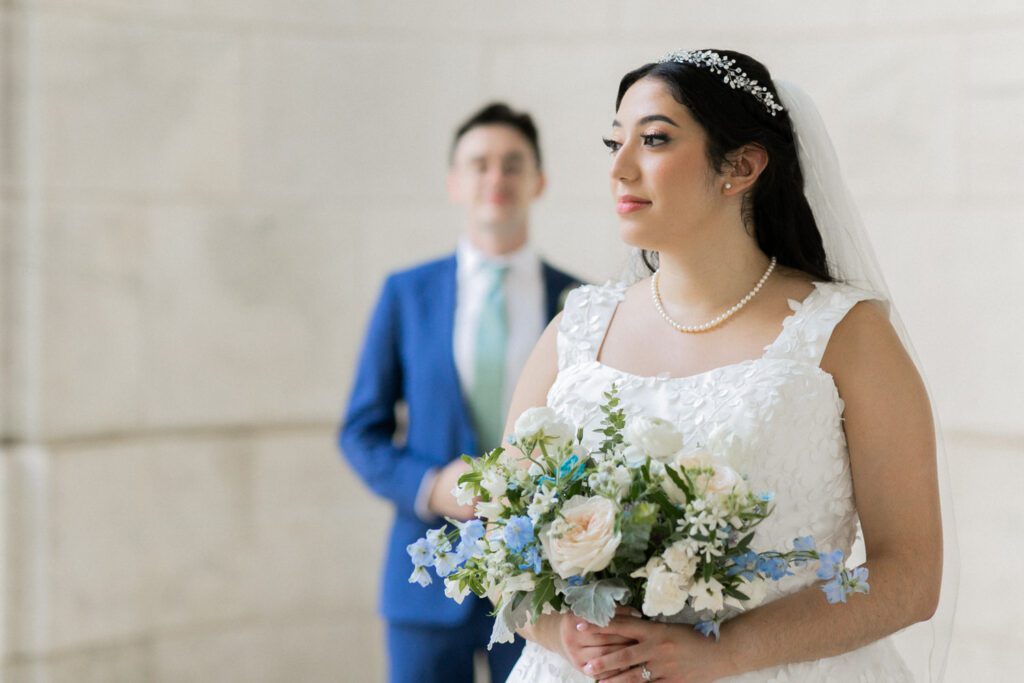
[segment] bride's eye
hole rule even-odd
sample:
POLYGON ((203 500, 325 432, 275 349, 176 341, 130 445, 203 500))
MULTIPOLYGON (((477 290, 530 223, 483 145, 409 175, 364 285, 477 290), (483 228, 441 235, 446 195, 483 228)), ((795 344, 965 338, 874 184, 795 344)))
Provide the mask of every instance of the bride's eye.
POLYGON ((655 147, 660 146, 669 141, 668 136, 662 133, 652 133, 650 134, 640 135, 644 145, 650 147, 655 147))
POLYGON ((607 138, 602 138, 603 144, 608 148, 609 152, 613 154, 618 151, 621 147, 621 143, 611 139, 607 138))

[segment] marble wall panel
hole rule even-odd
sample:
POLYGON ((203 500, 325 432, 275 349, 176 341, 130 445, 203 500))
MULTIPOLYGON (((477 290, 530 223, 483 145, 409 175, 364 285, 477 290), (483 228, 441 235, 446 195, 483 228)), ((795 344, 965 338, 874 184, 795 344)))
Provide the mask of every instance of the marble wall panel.
POLYGON ((208 681, 227 683, 277 683, 284 681, 324 682, 344 680, 385 680, 379 653, 383 635, 379 626, 355 620, 345 613, 325 612, 292 619, 268 619, 260 623, 247 623, 159 638, 156 643, 154 682, 159 683, 204 683, 208 681))
POLYGON ((1024 554, 1019 545, 1006 541, 1024 535, 1018 495, 1019 482, 1024 480, 1024 441, 997 443, 976 437, 951 434, 948 443, 960 556, 960 586, 956 620, 947 673, 947 680, 1011 680, 1020 672, 1021 652, 1024 647, 1024 625, 1017 604, 996 587, 1014 585, 1017 567, 1024 561, 1024 554))
POLYGON ((147 300, 144 421, 148 425, 244 423, 259 421, 335 420, 358 339, 351 334, 352 322, 347 313, 358 284, 353 275, 359 254, 358 235, 344 229, 343 207, 299 204, 263 209, 239 210, 209 210, 199 207, 156 207, 148 212, 149 238, 145 270, 147 300))
MULTIPOLYGON (((761 33, 807 33, 829 29, 848 27, 854 16, 856 3, 844 2, 826 5, 805 3, 798 0, 786 0, 774 3, 769 7, 754 0, 741 0, 728 3, 662 3, 655 0, 643 0, 634 3, 614 5, 616 14, 612 22, 616 29, 656 36, 661 40, 685 32, 699 31, 710 38, 722 39, 714 34, 744 37, 761 33)), ((704 40, 691 44, 677 44, 667 47, 663 51, 688 48, 695 49, 719 46, 704 40)))
POLYGON ((383 560, 384 546, 392 516, 390 504, 373 496, 352 471, 335 444, 336 429, 300 435, 266 438, 255 444, 253 461, 253 526, 256 534, 252 602, 265 612, 293 613, 338 610, 372 620, 376 612, 379 573, 383 560))
POLYGON ((157 627, 240 617, 254 610, 243 579, 256 569, 250 561, 255 532, 252 527, 251 464, 246 443, 235 440, 166 439, 64 447, 53 451, 45 509, 50 537, 36 541, 47 543, 50 562, 42 580, 49 627, 47 642, 50 649, 79 648, 120 639, 132 639, 157 627))
POLYGON ((138 683, 142 681, 156 681, 152 665, 152 648, 143 642, 133 643, 123 643, 102 648, 61 654, 9 664, 1 670, 0 678, 7 683, 38 683, 42 681, 49 683, 138 683))
POLYGON ((929 208, 913 209, 892 206, 864 211, 880 262, 929 379, 937 412, 949 428, 1020 434, 1024 423, 1015 407, 1024 370, 1019 350, 1024 342, 1024 325, 1010 313, 1005 294, 1021 286, 1020 274, 1012 265, 1024 260, 1024 224, 1018 210, 929 208))
POLYGON ((940 24, 961 32, 970 27, 972 23, 988 23, 1024 18, 1024 13, 1019 3, 1012 0, 981 0, 977 2, 965 3, 954 0, 939 0, 935 2, 924 2, 920 0, 900 3, 888 3, 883 0, 866 0, 851 4, 858 22, 886 28, 893 31, 912 33, 923 25, 931 23, 940 24))
POLYGON ((39 427, 48 437, 136 428, 140 419, 143 302, 141 296, 142 274, 141 270, 145 239, 141 211, 118 204, 54 204, 42 211, 42 236, 39 263, 24 263, 19 277, 37 277, 40 281, 39 309, 33 313, 40 317, 39 427), (28 268, 38 268, 40 272, 30 273, 28 268))
POLYGON ((37 29, 38 81, 40 117, 39 154, 45 186, 58 192, 119 193, 134 196, 166 195, 218 199, 236 196, 241 186, 241 49, 237 36, 205 30, 154 27, 138 21, 122 22, 97 12, 95 16, 66 12, 46 13, 40 10, 35 18, 37 29))
POLYGON ((458 123, 481 105, 480 45, 472 43, 427 46, 412 40, 333 39, 305 36, 258 36, 249 41, 247 50, 246 139, 246 172, 248 189, 260 198, 343 202, 353 209, 432 201, 442 187, 451 137, 458 123))

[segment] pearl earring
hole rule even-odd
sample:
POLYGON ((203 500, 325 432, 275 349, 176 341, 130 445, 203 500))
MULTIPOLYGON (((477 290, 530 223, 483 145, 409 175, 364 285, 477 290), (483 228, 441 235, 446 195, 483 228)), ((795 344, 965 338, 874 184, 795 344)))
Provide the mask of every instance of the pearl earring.
POLYGON ((732 184, 727 182, 724 186, 724 189, 728 190, 732 189, 732 184))

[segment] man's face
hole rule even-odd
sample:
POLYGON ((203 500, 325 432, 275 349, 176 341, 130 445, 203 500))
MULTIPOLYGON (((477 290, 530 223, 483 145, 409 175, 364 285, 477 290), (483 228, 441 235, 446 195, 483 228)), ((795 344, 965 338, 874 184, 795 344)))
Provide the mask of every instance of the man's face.
POLYGON ((453 202, 465 209, 470 228, 492 231, 526 231, 529 206, 540 194, 545 184, 529 141, 518 131, 508 125, 494 124, 474 127, 463 135, 455 148, 447 182, 448 192, 453 202))

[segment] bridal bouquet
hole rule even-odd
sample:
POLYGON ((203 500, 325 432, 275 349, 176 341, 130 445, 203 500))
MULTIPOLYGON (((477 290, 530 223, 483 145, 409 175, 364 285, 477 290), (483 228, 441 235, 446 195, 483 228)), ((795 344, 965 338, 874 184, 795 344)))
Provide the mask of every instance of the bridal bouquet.
POLYGON ((850 593, 868 593, 867 568, 846 569, 842 551, 818 552, 811 537, 795 538, 792 550, 756 552, 750 548, 757 526, 773 513, 772 493, 751 491, 745 479, 715 454, 714 439, 702 449, 684 450, 682 434, 668 421, 642 415, 626 418, 613 387, 604 397, 601 445, 589 453, 582 447, 583 431, 564 422, 549 408, 531 408, 518 417, 510 443, 520 454, 499 447, 477 459, 463 456, 472 469, 463 475, 453 493, 462 505, 476 501, 475 518, 465 523, 453 520, 407 547, 414 567, 410 582, 431 584, 430 567, 445 580, 446 595, 460 603, 471 592, 494 601, 497 615, 490 642, 512 642, 514 631, 544 613, 569 611, 594 624, 606 626, 614 616, 616 605, 632 605, 650 617, 671 617, 692 623, 705 635, 718 637, 722 620, 759 604, 767 593, 767 583, 793 574, 789 569, 815 560, 828 602, 845 602, 850 593))

